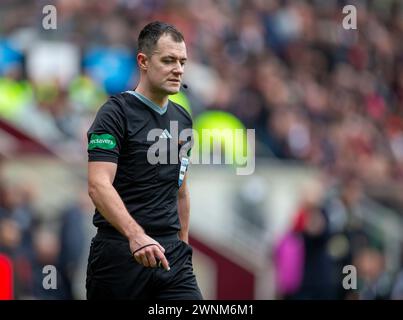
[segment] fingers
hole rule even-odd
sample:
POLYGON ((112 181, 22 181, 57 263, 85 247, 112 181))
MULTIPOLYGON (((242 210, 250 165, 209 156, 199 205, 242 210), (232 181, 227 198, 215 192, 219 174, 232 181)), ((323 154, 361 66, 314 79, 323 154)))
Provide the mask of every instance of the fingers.
POLYGON ((138 251, 133 255, 137 263, 141 264, 146 267, 153 267, 153 268, 162 266, 165 270, 169 271, 170 270, 169 263, 164 254, 165 250, 161 245, 157 244, 156 245, 150 246, 138 251), (157 259, 158 261, 158 266, 157 263, 157 259))
MULTIPOLYGON (((151 258, 152 256, 151 252, 153 251, 148 249, 149 248, 145 248, 141 250, 140 250, 133 254, 134 258, 135 258, 136 262, 146 267, 148 267, 152 266, 152 262, 153 262, 151 258), (150 257, 150 261, 149 259, 150 257)), ((155 258, 154 260, 154 265, 155 263, 155 258)))
POLYGON ((138 251, 140 252, 137 252, 133 255, 137 263, 138 263, 145 266, 145 267, 149 267, 149 262, 146 255, 145 256, 145 252, 141 251, 138 251))
POLYGON ((157 250, 156 253, 155 251, 156 256, 162 265, 162 266, 165 270, 169 271, 170 269, 169 263, 165 256, 162 252, 157 250))
POLYGON ((142 259, 140 253, 138 253, 140 252, 136 253, 133 255, 137 263, 142 264, 142 259))
POLYGON ((158 243, 156 243, 157 246, 163 254, 165 253, 165 249, 158 243))
POLYGON ((145 267, 149 267, 150 266, 146 255, 144 253, 141 257, 142 263, 145 267))
MULTIPOLYGON (((147 249, 146 253, 145 253, 150 266, 150 267, 155 268, 157 265, 155 257, 154 258, 154 253, 152 249, 148 250, 147 249)), ((155 249, 158 250, 160 249, 155 249)))

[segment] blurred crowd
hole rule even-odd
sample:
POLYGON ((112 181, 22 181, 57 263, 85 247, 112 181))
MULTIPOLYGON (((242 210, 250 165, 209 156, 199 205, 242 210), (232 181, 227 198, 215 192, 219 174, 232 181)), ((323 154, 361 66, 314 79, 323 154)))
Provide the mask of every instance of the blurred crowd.
POLYGON ((13 279, 14 287, 12 295, 15 299, 78 299, 77 290, 74 285, 78 270, 83 258, 87 237, 85 229, 85 217, 89 211, 88 200, 82 196, 77 198, 77 201, 62 207, 59 213, 55 213, 51 218, 46 218, 37 212, 33 205, 36 195, 35 188, 25 183, 11 183, 2 177, 0 181, 0 254, 11 260, 13 267, 13 279), (48 265, 54 266, 56 271, 54 284, 58 290, 46 290, 43 284, 44 278, 50 272, 43 268, 48 265))
POLYGON ((44 1, 3 1, 1 13, 1 39, 4 52, 14 50, 20 56, 1 68, 0 91, 0 114, 12 120, 56 147, 63 143, 73 142, 73 150, 80 154, 86 142, 84 133, 95 112, 108 95, 135 87, 138 77, 135 65, 136 41, 140 29, 150 20, 158 19, 175 24, 185 35, 190 58, 185 76, 190 88, 187 94, 195 117, 207 109, 225 110, 237 116, 247 128, 256 128, 258 156, 298 160, 321 167, 335 175, 352 171, 365 183, 367 191, 387 205, 402 209, 403 137, 403 47, 401 36, 403 31, 402 6, 401 1, 353 1, 357 8, 357 30, 343 30, 342 1, 247 1, 131 1, 62 1, 54 1, 57 11, 57 30, 44 30, 42 26, 44 1), (47 79, 38 69, 51 60, 54 52, 49 46, 42 44, 50 56, 40 59, 35 58, 40 51, 41 41, 70 44, 79 52, 78 57, 63 53, 71 51, 61 46, 56 49, 64 64, 77 67, 76 74, 61 68, 64 74, 52 74, 53 78, 47 79))
POLYGON ((401 244, 392 252, 388 252, 391 244, 399 242, 398 238, 389 234, 397 231, 400 235, 400 228, 393 230, 380 228, 382 217, 377 217, 369 219, 365 217, 371 211, 381 215, 379 208, 373 208, 370 201, 363 192, 362 182, 355 176, 346 176, 330 182, 327 175, 306 184, 300 204, 293 217, 291 225, 287 232, 277 240, 272 252, 272 257, 276 270, 277 296, 286 299, 362 299, 366 300, 403 299, 403 248, 401 244), (395 261, 390 261, 390 256, 394 256, 395 261))
MULTIPOLYGON (((292 233, 303 237, 306 250, 322 250, 333 239, 350 243, 340 263, 355 262, 365 269, 367 261, 378 261, 382 265, 382 248, 353 228, 346 217, 343 222, 330 220, 336 201, 347 213, 356 195, 362 193, 398 213, 403 213, 403 2, 390 0, 346 1, 229 0, 225 1, 203 0, 107 0, 65 0, 53 1, 57 9, 57 30, 44 30, 42 7, 52 1, 5 0, 0 5, 0 56, 7 57, 0 64, 0 115, 66 155, 85 161, 86 131, 96 111, 108 95, 135 88, 139 74, 135 66, 136 43, 139 30, 149 21, 158 19, 174 24, 185 36, 189 58, 185 71, 185 79, 190 88, 185 92, 192 108, 194 119, 207 110, 222 110, 235 115, 245 126, 256 130, 256 154, 260 157, 295 161, 320 168, 335 184, 327 189, 328 193, 312 204, 303 203, 292 233), (344 30, 342 24, 344 16, 342 9, 346 3, 357 7, 357 30, 344 30), (307 212, 312 212, 313 226, 308 223, 307 212), (362 240, 366 245, 355 246, 362 240), (53 62, 53 69, 45 66, 53 62)), ((23 240, 29 223, 29 209, 22 195, 14 220, 2 220, 1 224, 18 225, 23 240)), ((327 270, 325 256, 318 265, 305 270, 327 270)))

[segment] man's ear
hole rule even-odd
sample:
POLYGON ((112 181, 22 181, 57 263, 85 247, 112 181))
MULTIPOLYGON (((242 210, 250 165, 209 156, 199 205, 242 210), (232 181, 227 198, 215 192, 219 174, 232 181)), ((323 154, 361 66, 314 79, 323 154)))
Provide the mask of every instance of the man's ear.
POLYGON ((143 53, 138 53, 137 55, 137 59, 138 65, 140 69, 146 71, 148 67, 148 57, 143 53))

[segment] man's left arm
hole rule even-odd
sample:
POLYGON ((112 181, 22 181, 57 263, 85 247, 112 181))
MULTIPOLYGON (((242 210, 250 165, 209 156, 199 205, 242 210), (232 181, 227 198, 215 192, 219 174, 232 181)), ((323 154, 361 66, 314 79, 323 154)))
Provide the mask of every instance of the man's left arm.
POLYGON ((190 196, 186 180, 187 176, 186 174, 183 181, 183 182, 180 188, 179 187, 178 198, 178 211, 181 227, 179 234, 180 239, 185 242, 188 243, 189 230, 190 210, 190 196))

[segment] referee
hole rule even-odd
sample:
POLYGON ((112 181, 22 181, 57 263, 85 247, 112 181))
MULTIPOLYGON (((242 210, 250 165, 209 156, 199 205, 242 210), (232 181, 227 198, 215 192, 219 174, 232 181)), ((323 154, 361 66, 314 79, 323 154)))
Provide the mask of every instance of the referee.
POLYGON ((192 249, 188 243, 190 200, 185 176, 188 160, 183 150, 185 145, 172 135, 169 131, 172 123, 177 124, 179 132, 192 129, 192 119, 182 107, 168 100, 169 95, 177 93, 180 89, 185 63, 187 59, 184 37, 174 26, 156 21, 146 25, 139 34, 137 60, 140 71, 140 79, 136 89, 112 96, 100 109, 88 132, 88 182, 89 194, 96 208, 93 222, 97 229, 97 235, 92 239, 88 262, 86 283, 87 299, 202 299, 192 267, 192 249), (155 142, 148 139, 151 130, 161 130, 157 140, 165 139, 167 148, 158 150, 157 155, 166 157, 169 161, 149 162, 149 151, 155 142))

